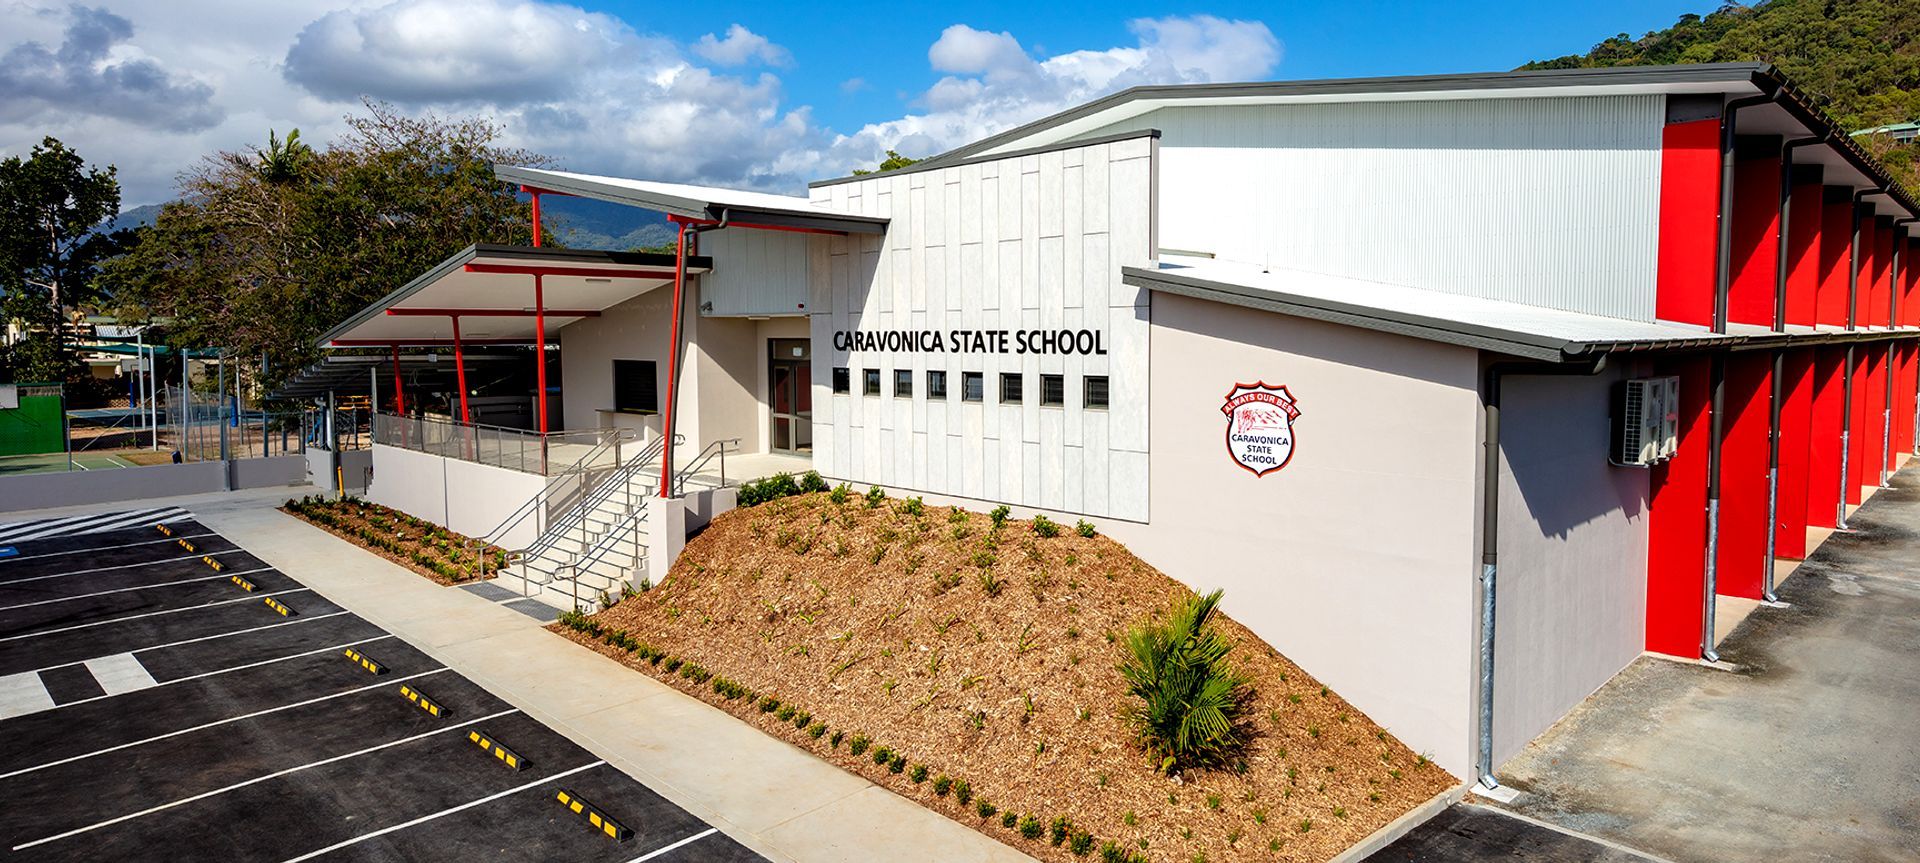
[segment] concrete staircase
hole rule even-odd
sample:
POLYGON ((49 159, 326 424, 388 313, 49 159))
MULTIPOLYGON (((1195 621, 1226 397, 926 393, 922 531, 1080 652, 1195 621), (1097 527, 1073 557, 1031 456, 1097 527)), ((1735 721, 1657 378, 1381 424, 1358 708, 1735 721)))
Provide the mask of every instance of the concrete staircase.
POLYGON ((598 611, 602 592, 615 599, 644 571, 647 551, 646 530, 647 501, 657 492, 658 459, 634 459, 553 521, 538 539, 496 577, 498 585, 563 610, 598 611))

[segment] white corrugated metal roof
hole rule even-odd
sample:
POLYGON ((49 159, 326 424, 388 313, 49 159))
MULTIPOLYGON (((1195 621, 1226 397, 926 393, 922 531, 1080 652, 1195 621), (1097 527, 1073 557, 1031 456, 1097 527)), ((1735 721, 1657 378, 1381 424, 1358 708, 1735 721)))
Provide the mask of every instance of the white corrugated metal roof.
POLYGON ((1527 356, 1558 357, 1604 350, 1664 348, 1743 341, 1744 335, 1714 335, 1703 327, 1665 322, 1634 321, 1298 270, 1263 269, 1250 265, 1195 258, 1166 258, 1150 267, 1125 269, 1127 283, 1276 311, 1527 356))
POLYGON ((799 197, 719 187, 592 175, 517 166, 497 165, 493 168, 498 179, 541 190, 620 203, 693 219, 716 220, 725 214, 736 221, 863 233, 883 233, 887 218, 845 212, 799 197))

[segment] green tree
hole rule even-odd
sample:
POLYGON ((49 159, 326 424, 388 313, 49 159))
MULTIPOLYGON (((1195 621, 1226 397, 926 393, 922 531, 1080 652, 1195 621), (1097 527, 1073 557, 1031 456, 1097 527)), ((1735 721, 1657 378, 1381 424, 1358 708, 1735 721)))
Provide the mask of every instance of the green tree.
POLYGON ((211 154, 182 178, 179 200, 165 206, 152 228, 142 229, 129 252, 106 267, 100 280, 125 318, 170 317, 169 340, 182 345, 225 347, 242 356, 268 358, 268 387, 317 358, 314 341, 321 332, 405 283, 459 249, 474 242, 530 243, 531 207, 491 174, 493 163, 548 166, 547 157, 498 144, 500 129, 488 119, 406 115, 387 105, 368 102, 363 113, 348 118, 349 132, 322 150, 311 149, 292 131, 283 141, 270 133, 267 148, 211 154))
POLYGON ((0 379, 66 381, 77 368, 65 342, 64 325, 74 311, 93 299, 91 285, 101 261, 115 253, 124 236, 104 234, 96 228, 119 211, 120 192, 114 167, 89 166, 79 154, 49 136, 25 158, 16 156, 0 161, 0 319, 20 324, 27 335, 17 344, 0 349, 0 379))
POLYGON ((886 151, 886 157, 880 162, 875 170, 855 169, 851 172, 855 175, 863 175, 900 169, 918 163, 919 159, 903 156, 894 150, 890 149, 886 151))

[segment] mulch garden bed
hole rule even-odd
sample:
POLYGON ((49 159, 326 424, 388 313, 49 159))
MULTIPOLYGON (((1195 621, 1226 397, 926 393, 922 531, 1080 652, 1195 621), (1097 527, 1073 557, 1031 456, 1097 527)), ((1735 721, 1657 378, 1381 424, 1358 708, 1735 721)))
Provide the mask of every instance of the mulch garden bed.
POLYGON ((280 510, 315 525, 410 570, 445 586, 492 578, 506 563, 506 550, 486 545, 485 560, 477 559, 476 552, 468 549, 470 538, 404 512, 352 497, 336 498, 313 495, 288 501, 280 510))
POLYGON ((1234 643, 1233 662, 1253 680, 1249 740, 1231 766, 1166 775, 1137 744, 1121 713, 1129 697, 1120 666, 1127 630, 1191 593, 1104 536, 903 500, 818 492, 780 498, 724 514, 688 544, 664 583, 592 616, 566 615, 553 630, 707 701, 762 729, 1044 861, 1324 861, 1457 782, 1237 623, 1218 615, 1213 624, 1234 643))

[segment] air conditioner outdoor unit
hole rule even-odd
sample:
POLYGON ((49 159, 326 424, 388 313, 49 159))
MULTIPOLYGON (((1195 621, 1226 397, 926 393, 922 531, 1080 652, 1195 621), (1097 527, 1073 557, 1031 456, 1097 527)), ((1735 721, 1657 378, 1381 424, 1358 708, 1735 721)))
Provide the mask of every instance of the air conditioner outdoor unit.
POLYGON ((1616 386, 1616 402, 1612 414, 1613 426, 1611 462, 1623 466, 1648 466, 1670 459, 1677 450, 1677 439, 1679 386, 1678 377, 1627 379, 1616 386))

